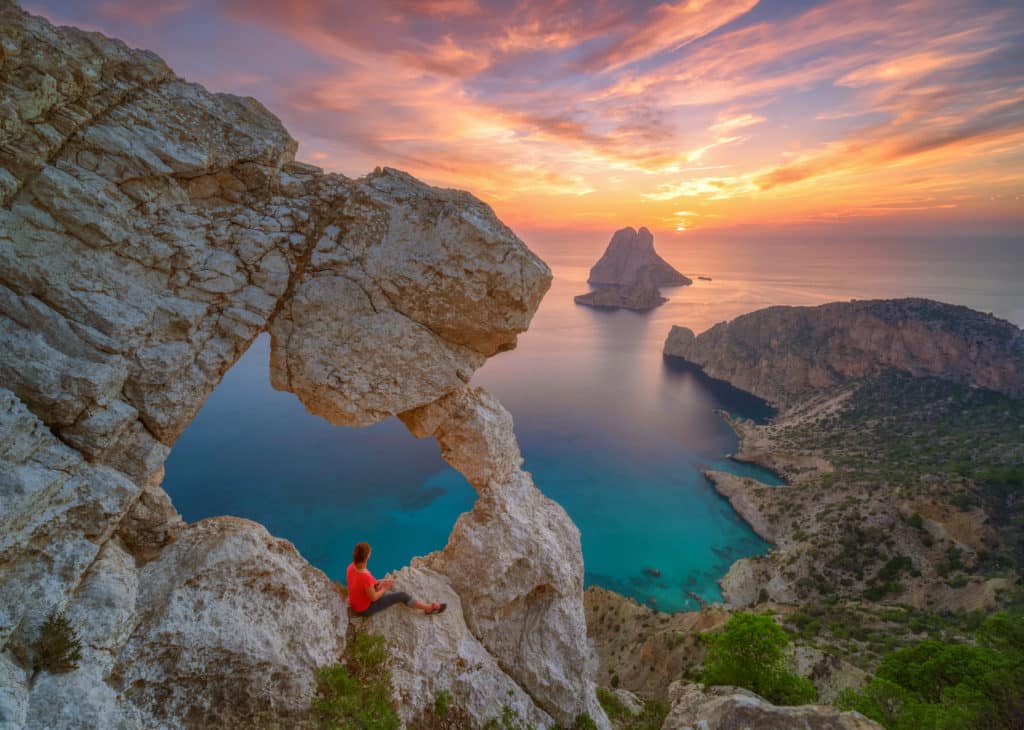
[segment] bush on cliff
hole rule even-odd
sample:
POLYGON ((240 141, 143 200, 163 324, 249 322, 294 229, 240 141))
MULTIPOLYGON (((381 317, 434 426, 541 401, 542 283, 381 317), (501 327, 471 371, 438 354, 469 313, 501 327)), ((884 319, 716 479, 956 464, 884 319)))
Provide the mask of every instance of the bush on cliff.
POLYGON ((317 672, 317 693, 312 702, 313 710, 323 728, 342 730, 357 728, 364 730, 397 730, 401 724, 391 701, 391 674, 387 667, 388 652, 384 637, 357 633, 349 646, 346 662, 322 667, 317 672))
POLYGON ((785 633, 774 621, 771 616, 746 613, 739 613, 732 616, 721 633, 704 635, 709 644, 702 681, 707 685, 726 685, 746 688, 776 704, 793 705, 809 703, 816 699, 816 690, 810 681, 793 673, 788 667, 784 652, 788 639, 785 633))
POLYGON ((81 654, 81 643, 74 629, 62 613, 52 612, 41 626, 39 636, 33 646, 33 670, 38 671, 46 671, 52 673, 66 673, 77 669, 81 654))
POLYGON ((841 709, 855 709, 893 730, 928 728, 936 730, 1005 730, 1024 727, 1024 614, 1003 614, 992 616, 980 626, 975 635, 977 644, 954 644, 928 639, 894 652, 883 659, 871 681, 859 692, 845 691, 836 703, 841 709))

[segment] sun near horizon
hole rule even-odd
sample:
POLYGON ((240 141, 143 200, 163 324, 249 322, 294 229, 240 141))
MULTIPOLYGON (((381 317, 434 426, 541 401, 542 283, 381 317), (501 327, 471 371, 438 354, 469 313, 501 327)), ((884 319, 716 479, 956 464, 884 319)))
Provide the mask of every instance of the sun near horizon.
POLYGON ((724 0, 718 2, 514 3, 473 0, 384 1, 353 10, 330 0, 176 0, 145 6, 126 0, 30 0, 24 8, 58 22, 97 30, 161 54, 179 74, 215 90, 256 97, 281 119, 300 143, 299 159, 356 177, 380 165, 396 166, 434 184, 467 189, 487 201, 513 229, 591 232, 599 238, 624 225, 644 225, 669 237, 738 227, 826 224, 835 232, 896 228, 913 232, 1020 230, 1024 207, 1024 7, 1014 3, 724 0))

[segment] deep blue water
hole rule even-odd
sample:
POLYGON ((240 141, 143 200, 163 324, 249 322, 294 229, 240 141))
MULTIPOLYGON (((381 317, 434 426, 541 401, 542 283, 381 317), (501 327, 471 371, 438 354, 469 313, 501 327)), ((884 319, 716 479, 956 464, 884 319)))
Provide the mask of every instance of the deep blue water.
MULTIPOLYGON (((856 296, 931 296, 1011 316, 1024 311, 1014 272, 989 275, 970 270, 970 261, 957 267, 957 287, 937 266, 945 261, 931 253, 896 276, 892 257, 866 272, 842 256, 823 256, 816 247, 782 261, 755 250, 723 260, 694 248, 683 261, 662 250, 683 272, 713 275, 714 281, 664 291, 672 301, 649 314, 601 311, 573 305, 572 295, 586 291, 587 266, 599 256, 605 241, 597 240, 590 249, 540 251, 557 275, 553 287, 517 350, 494 357, 473 379, 491 390, 513 414, 526 465, 541 490, 564 506, 581 530, 587 580, 670 610, 697 608, 690 591, 711 602, 721 598, 717 582, 736 558, 763 553, 768 548, 712 489, 700 472, 711 467, 779 483, 769 472, 727 459, 738 443, 715 409, 762 420, 769 412, 761 401, 661 356, 661 346, 671 324, 684 324, 699 332, 715 322, 773 303, 810 304, 856 296), (1007 286, 991 288, 1004 274, 1007 286), (656 569, 662 574, 654 579, 644 569, 656 569)), ((375 550, 370 568, 379 575, 407 564, 410 558, 443 547, 457 515, 471 508, 475 493, 462 477, 445 465, 433 440, 416 440, 394 419, 367 429, 336 428, 307 413, 295 397, 269 388, 267 338, 260 338, 232 369, 175 446, 167 463, 166 489, 187 521, 226 513, 258 520, 274 534, 291 540, 307 558, 333 578, 342 577, 355 541, 368 540, 375 550)))

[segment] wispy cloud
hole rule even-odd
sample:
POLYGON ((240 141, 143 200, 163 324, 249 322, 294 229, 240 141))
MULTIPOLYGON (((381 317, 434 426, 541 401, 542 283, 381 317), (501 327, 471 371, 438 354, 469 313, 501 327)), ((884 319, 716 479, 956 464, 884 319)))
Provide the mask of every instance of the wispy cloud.
POLYGON ((485 0, 383 0, 358 6, 327 0, 177 0, 150 5, 117 0, 32 0, 34 10, 154 44, 175 67, 183 61, 216 87, 258 96, 282 117, 317 163, 356 175, 379 163, 401 166, 433 182, 471 189, 493 201, 510 220, 600 220, 612 225, 645 216, 673 229, 786 216, 802 219, 894 215, 906 210, 969 211, 988 201, 1020 200, 1024 139, 1024 6, 994 0, 828 0, 801 7, 744 0, 629 0, 489 2, 485 0))

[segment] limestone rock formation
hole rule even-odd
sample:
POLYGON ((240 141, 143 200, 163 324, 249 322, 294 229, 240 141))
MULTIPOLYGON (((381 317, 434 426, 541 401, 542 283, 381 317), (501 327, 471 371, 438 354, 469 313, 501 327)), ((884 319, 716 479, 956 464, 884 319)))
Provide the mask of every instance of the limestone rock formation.
POLYGON ((495 659, 467 627, 463 604, 446 577, 429 569, 406 567, 394 575, 397 587, 415 596, 447 603, 446 612, 429 617, 419 616, 411 620, 406 609, 388 610, 367 618, 352 619, 359 629, 387 636, 395 656, 391 666, 395 684, 399 689, 399 713, 406 722, 411 721, 422 707, 431 707, 441 690, 450 690, 471 717, 480 718, 499 717, 502 705, 507 705, 525 722, 535 727, 546 728, 554 724, 552 717, 539 709, 526 692, 502 671, 495 659))
POLYGON ((414 560, 414 567, 428 567, 446 575, 461 598, 467 625, 509 674, 517 678, 539 705, 563 724, 570 724, 580 712, 603 718, 591 686, 598 663, 586 638, 586 623, 581 607, 583 568, 579 531, 561 506, 538 491, 528 474, 520 469, 522 460, 512 432, 512 416, 491 396, 480 388, 466 388, 401 417, 415 437, 436 437, 446 461, 466 476, 480 495, 472 511, 459 516, 445 550, 414 560))
POLYGON ((581 304, 598 308, 623 308, 638 311, 644 311, 655 308, 669 300, 662 296, 658 287, 654 282, 651 267, 646 267, 639 272, 636 279, 630 283, 619 286, 602 286, 586 294, 574 296, 574 300, 577 304, 581 304))
POLYGON ((696 337, 690 329, 673 327, 665 342, 664 355, 683 358, 703 368, 709 376, 719 378, 777 404, 787 405, 813 391, 892 369, 966 383, 1017 396, 1024 394, 1024 332, 1009 322, 963 307, 922 299, 901 299, 837 302, 815 307, 769 307, 717 325, 696 337))
POLYGON ((733 687, 715 687, 704 690, 699 685, 676 682, 670 688, 671 711, 662 726, 663 730, 745 730, 752 727, 761 730, 791 730, 796 727, 805 730, 882 730, 881 726, 856 712, 839 712, 830 707, 810 705, 795 707, 774 706, 751 691, 733 687))
POLYGON ((627 285, 638 280, 640 272, 649 268, 651 281, 656 285, 686 285, 693 284, 691 280, 677 271, 654 251, 653 236, 647 228, 641 227, 638 232, 630 226, 616 231, 602 256, 589 272, 588 283, 595 285, 627 285))
POLYGON ((221 378, 261 331, 272 333, 272 384, 296 393, 310 410, 337 424, 362 425, 401 413, 420 435, 435 434, 449 458, 482 493, 473 511, 462 517, 447 548, 408 573, 422 592, 452 597, 442 632, 426 637, 422 615, 398 612, 376 623, 394 637, 397 693, 426 703, 430 691, 450 687, 456 701, 481 714, 490 688, 512 694, 524 716, 569 724, 583 710, 608 727, 593 694, 593 658, 585 638, 579 534, 563 511, 541 495, 521 469, 510 417, 494 400, 466 383, 485 358, 514 346, 550 284, 550 271, 485 205, 467 193, 435 189, 388 168, 354 180, 293 161, 297 144, 258 101, 208 92, 179 78, 156 56, 93 33, 55 27, 0 0, 0 535, 0 726, 300 726, 307 721, 315 669, 342 654, 347 620, 343 604, 324 575, 256 523, 224 517, 185 525, 160 487, 166 454, 221 378), (65 611, 86 645, 79 670, 59 676, 31 671, 31 646, 49 612, 65 611), (452 666, 423 682, 431 656, 455 657, 452 666))

